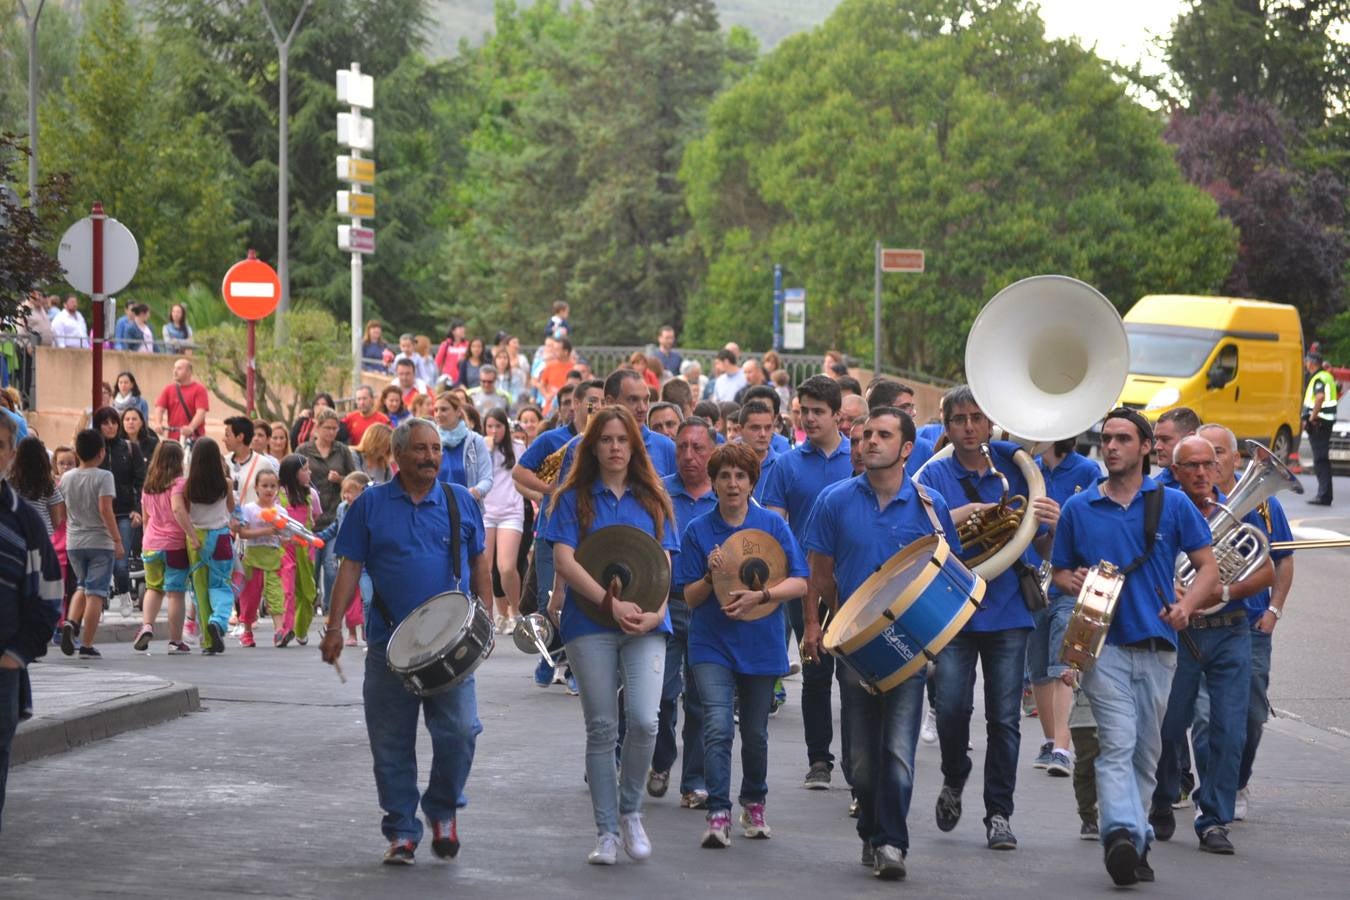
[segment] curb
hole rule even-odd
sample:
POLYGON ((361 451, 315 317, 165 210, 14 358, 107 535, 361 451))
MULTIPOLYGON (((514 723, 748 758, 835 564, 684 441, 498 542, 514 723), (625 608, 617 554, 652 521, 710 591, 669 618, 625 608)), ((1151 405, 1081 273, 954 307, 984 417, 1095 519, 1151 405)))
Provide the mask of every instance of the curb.
POLYGON ((64 715, 48 719, 35 719, 20 723, 11 747, 11 764, 18 764, 65 752, 80 746, 130 731, 169 721, 199 710, 201 706, 198 689, 196 685, 171 683, 163 687, 120 699, 108 704, 79 707, 64 715))

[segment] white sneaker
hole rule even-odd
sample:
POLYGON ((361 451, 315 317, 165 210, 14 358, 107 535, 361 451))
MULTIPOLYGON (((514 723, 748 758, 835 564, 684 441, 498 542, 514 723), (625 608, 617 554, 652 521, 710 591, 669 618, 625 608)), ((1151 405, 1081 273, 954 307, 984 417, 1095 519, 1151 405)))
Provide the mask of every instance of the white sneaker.
POLYGON ((133 603, 132 598, 130 593, 119 593, 113 598, 117 603, 119 615, 126 617, 131 616, 133 603))
POLYGON ((926 707, 920 735, 922 742, 926 744, 935 744, 938 739, 935 712, 931 707, 926 707))
POLYGON ((619 835, 607 833, 599 836, 596 847, 588 854, 587 862, 592 865, 616 865, 619 842, 619 835))
POLYGON ((620 815, 620 826, 624 851, 634 860, 645 860, 651 856, 652 848, 648 837, 643 827, 639 813, 632 813, 620 815))
POLYGON ((1244 821, 1248 815, 1250 794, 1249 787, 1244 787, 1239 790, 1236 795, 1234 811, 1234 821, 1244 821))

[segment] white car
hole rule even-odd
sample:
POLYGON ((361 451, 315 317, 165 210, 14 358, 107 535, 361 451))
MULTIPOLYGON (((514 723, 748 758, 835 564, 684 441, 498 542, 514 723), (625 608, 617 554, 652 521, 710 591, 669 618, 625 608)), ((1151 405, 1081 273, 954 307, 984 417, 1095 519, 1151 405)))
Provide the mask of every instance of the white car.
MULTIPOLYGON (((1329 455, 1334 474, 1350 474, 1350 407, 1343 403, 1338 405, 1338 418, 1333 424, 1329 455)), ((1298 452, 1298 460, 1304 471, 1311 473, 1313 465, 1312 450, 1305 431, 1301 437, 1298 452)))

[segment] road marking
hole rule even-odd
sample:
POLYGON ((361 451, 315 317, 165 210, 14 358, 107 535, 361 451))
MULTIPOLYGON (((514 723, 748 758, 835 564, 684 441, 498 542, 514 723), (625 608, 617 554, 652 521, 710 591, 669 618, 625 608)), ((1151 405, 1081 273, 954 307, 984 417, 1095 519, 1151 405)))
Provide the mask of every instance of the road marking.
POLYGON ((1330 529, 1297 525, 1291 525, 1291 531, 1298 540, 1331 540, 1346 539, 1350 537, 1340 532, 1330 529))
POLYGON ((275 293, 275 285, 269 282, 237 282, 230 285, 230 295, 237 298, 272 298, 275 293))

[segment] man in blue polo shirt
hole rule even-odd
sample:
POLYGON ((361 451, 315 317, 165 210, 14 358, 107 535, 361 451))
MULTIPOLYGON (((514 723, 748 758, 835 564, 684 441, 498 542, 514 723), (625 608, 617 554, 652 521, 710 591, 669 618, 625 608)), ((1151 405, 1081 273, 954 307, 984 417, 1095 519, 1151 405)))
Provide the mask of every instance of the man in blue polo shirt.
MULTIPOLYGON (((684 749, 680 785, 681 807, 701 809, 706 806, 708 795, 703 766, 703 717, 696 681, 690 675, 688 644, 690 609, 684 602, 681 588, 672 586, 668 604, 673 632, 667 638, 665 678, 659 711, 657 738, 646 790, 652 797, 661 797, 666 793, 672 765, 677 755, 675 736, 676 703, 683 689, 685 719, 681 735, 684 749)), ((706 467, 715 447, 710 424, 702 418, 692 417, 682 422, 676 433, 677 471, 662 480, 674 507, 677 530, 681 536, 691 521, 715 508, 718 502, 706 467)))
POLYGON ((1178 487, 1178 481, 1172 469, 1176 445, 1183 439, 1196 433, 1202 424, 1199 416, 1189 407, 1176 407, 1163 412, 1158 418, 1154 430, 1154 443, 1153 460, 1158 469, 1158 473, 1153 479, 1165 487, 1178 487))
POLYGON ((323 660, 335 665, 343 650, 343 617, 364 567, 374 584, 363 692, 365 715, 379 802, 384 814, 381 828, 389 844, 384 859, 386 864, 410 864, 424 828, 416 816, 419 799, 416 753, 418 715, 423 712, 431 738, 433 756, 428 787, 420 796, 422 811, 432 827, 434 852, 443 859, 457 855, 459 848, 455 813, 466 803, 464 792, 481 726, 476 713, 476 692, 472 675, 448 691, 425 697, 415 696, 387 666, 387 643, 396 626, 427 599, 446 591, 459 591, 480 599, 491 596, 490 558, 485 552, 485 530, 478 504, 465 488, 437 481, 442 451, 437 429, 429 420, 410 418, 393 433, 393 450, 400 472, 394 480, 369 488, 350 506, 334 547, 341 560, 321 645, 323 660), (451 534, 450 497, 456 504, 460 533, 451 534))
MULTIPOLYGON (((742 399, 742 413, 746 404, 753 400, 759 400, 769 405, 772 413, 771 433, 769 443, 773 455, 784 453, 791 449, 791 444, 785 436, 777 431, 777 427, 781 419, 781 398, 775 388, 768 384, 764 384, 751 387, 746 390, 742 399)), ((764 472, 761 471, 760 483, 764 478, 764 472)))
POLYGON ((1156 786, 1156 768, 1161 750, 1161 725, 1176 664, 1176 633, 1186 627, 1190 617, 1219 583, 1207 522, 1183 494, 1163 488, 1145 474, 1153 436, 1151 424, 1137 411, 1121 408, 1109 412, 1102 426, 1102 455, 1108 478, 1067 500, 1057 529, 1052 558, 1054 583, 1067 595, 1078 596, 1088 568, 1106 560, 1126 574, 1102 652, 1080 681, 1098 726, 1099 752, 1094 769, 1106 869, 1116 884, 1126 885, 1155 878, 1146 856, 1153 836, 1146 805, 1156 786), (1171 603, 1177 553, 1186 552, 1197 573, 1190 592, 1176 603, 1171 603), (1156 503, 1158 527, 1147 539, 1144 530, 1147 507, 1156 503))
MULTIPOLYGON (((955 526, 941 497, 930 495, 926 502, 905 472, 906 457, 913 443, 915 428, 909 416, 892 406, 872 409, 863 428, 865 474, 833 484, 816 502, 805 533, 810 566, 810 591, 833 607, 844 603, 862 583, 900 549, 936 531, 936 522, 954 552, 961 549, 955 526)), ((850 739, 851 775, 859 809, 857 831, 863 842, 862 860, 879 879, 903 879, 909 841, 906 821, 913 785, 915 748, 924 706, 925 670, 880 696, 867 691, 852 669, 840 664, 841 726, 850 739)), ((806 605, 803 661, 821 658, 821 628, 815 605, 806 605)))
POLYGON ((674 441, 664 435, 650 430, 646 425, 650 394, 646 383, 634 369, 622 368, 614 371, 604 381, 604 405, 622 405, 628 408, 640 426, 640 431, 649 457, 658 477, 664 478, 677 470, 674 441))
MULTIPOLYGON (((1199 604, 1205 611, 1220 605, 1221 609, 1192 616, 1187 630, 1200 652, 1199 658, 1188 653, 1179 656, 1162 727, 1163 746, 1149 820, 1159 840, 1169 839, 1176 826, 1171 803, 1179 788, 1180 772, 1176 747, 1184 742, 1196 710, 1196 701, 1202 681, 1208 688, 1208 712, 1205 751, 1194 754, 1199 785, 1192 795, 1197 814, 1193 823, 1203 851, 1225 855, 1235 852, 1227 831, 1233 819, 1250 693, 1252 653, 1245 598, 1266 591, 1274 582, 1274 565, 1269 561, 1243 580, 1225 584, 1199 604)), ((1206 438, 1194 434, 1181 440, 1175 448, 1173 470, 1183 491, 1203 515, 1215 509, 1214 503, 1227 504, 1227 497, 1214 487, 1218 466, 1215 448, 1206 438)), ((1261 530, 1260 516, 1254 509, 1243 521, 1261 530)))
POLYGON ((779 454, 773 449, 771 437, 775 435, 773 428, 776 417, 768 404, 761 399, 749 399, 739 411, 741 442, 755 452, 760 464, 760 475, 753 492, 753 499, 763 505, 763 495, 768 476, 779 454))
MULTIPOLYGON (((1020 739, 1021 700, 1025 672, 1027 640, 1034 624, 1020 588, 1017 567, 1026 563, 1020 559, 988 582, 983 604, 942 652, 934 678, 936 716, 944 779, 935 812, 938 828, 945 832, 956 828, 962 813, 961 794, 972 769, 969 739, 977 661, 983 664, 986 721, 989 736, 984 769, 985 836, 990 849, 1013 850, 1018 843, 1011 829, 1020 739)), ((991 466, 980 448, 989 445, 992 427, 967 385, 951 389, 941 400, 941 413, 953 454, 930 462, 916 480, 945 499, 957 523, 998 504, 1004 495, 1029 497, 1029 488, 1014 458, 1021 449, 1004 442, 991 448, 995 466, 991 466)), ((1048 553, 1059 511, 1059 504, 1048 495, 1032 500, 1028 513, 1043 527, 1035 544, 1041 553, 1048 553)), ((968 548, 967 556, 973 556, 978 548, 968 548)))
MULTIPOLYGON (((819 374, 806 379, 797 389, 800 418, 807 439, 775 460, 760 496, 761 504, 785 516, 798 543, 803 543, 812 506, 825 487, 852 476, 849 440, 841 436, 836 423, 842 396, 837 381, 819 374)), ((833 739, 833 718, 831 698, 834 659, 827 655, 810 664, 803 660, 802 712, 809 767, 803 786, 809 789, 829 789, 834 759, 830 749, 833 739)), ((820 601, 809 589, 806 597, 783 604, 793 630, 799 639, 804 635, 803 605, 820 601)), ((841 742, 845 777, 848 778, 849 745, 846 731, 841 742)))
MULTIPOLYGON (((917 413, 913 387, 885 377, 881 377, 872 382, 868 387, 866 396, 869 409, 890 406, 900 409, 913 419, 917 413)), ((913 451, 909 454, 905 472, 913 477, 933 455, 935 450, 934 441, 919 434, 917 428, 913 451)))

